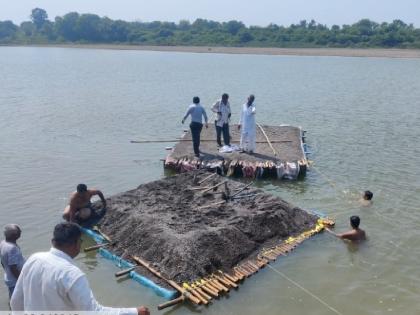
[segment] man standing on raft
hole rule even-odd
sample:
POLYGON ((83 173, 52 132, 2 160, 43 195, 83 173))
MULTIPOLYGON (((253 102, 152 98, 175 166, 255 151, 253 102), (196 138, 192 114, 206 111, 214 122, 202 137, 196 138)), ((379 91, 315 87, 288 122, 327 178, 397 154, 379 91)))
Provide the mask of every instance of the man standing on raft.
POLYGON ((86 184, 78 184, 76 192, 72 193, 70 198, 69 205, 65 209, 63 214, 63 218, 67 221, 72 222, 82 223, 94 217, 100 218, 105 214, 106 208, 106 201, 103 194, 100 190, 90 189, 88 190, 86 184), (91 198, 96 195, 98 195, 102 201, 103 207, 102 211, 98 215, 92 207, 91 198))
POLYGON ((231 115, 231 110, 229 102, 228 103, 229 95, 225 93, 222 96, 221 100, 217 101, 212 107, 212 111, 217 114, 216 115, 215 125, 217 138, 217 143, 219 147, 222 147, 221 139, 221 135, 223 132, 223 139, 225 145, 230 146, 229 122, 231 115))
POLYGON ((200 153, 199 149, 200 143, 200 135, 203 127, 202 118, 204 118, 206 128, 208 128, 208 120, 206 112, 204 108, 200 104, 200 99, 196 95, 193 99, 193 104, 189 106, 189 107, 182 121, 183 125, 188 116, 191 115, 191 121, 190 126, 193 144, 194 152, 196 157, 200 157, 200 153))
POLYGON ((255 96, 251 94, 248 98, 247 102, 243 105, 238 126, 239 131, 242 127, 240 142, 240 148, 243 152, 254 153, 256 148, 256 118, 255 120, 256 109, 254 104, 255 96))

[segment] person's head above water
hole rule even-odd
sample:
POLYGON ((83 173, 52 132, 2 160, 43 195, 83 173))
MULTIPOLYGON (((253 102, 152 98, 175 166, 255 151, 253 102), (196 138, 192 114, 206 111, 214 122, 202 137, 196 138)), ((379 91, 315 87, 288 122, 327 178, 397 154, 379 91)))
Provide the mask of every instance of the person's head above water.
POLYGON ((373 196, 373 193, 371 191, 367 190, 364 192, 363 199, 366 200, 372 200, 373 196))
POLYGON ((200 102, 200 98, 198 96, 194 96, 196 97, 193 97, 193 103, 195 104, 199 104, 200 102))
POLYGON ((87 186, 84 184, 78 184, 77 187, 77 192, 82 193, 87 191, 87 186))
POLYGON ((359 229, 358 228, 360 224, 360 217, 358 216, 351 216, 350 218, 350 222, 351 226, 355 229, 359 229))

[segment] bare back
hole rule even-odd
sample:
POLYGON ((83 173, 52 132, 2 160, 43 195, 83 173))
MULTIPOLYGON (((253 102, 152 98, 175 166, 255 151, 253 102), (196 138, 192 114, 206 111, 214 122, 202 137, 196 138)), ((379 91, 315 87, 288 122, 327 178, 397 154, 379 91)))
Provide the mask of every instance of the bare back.
POLYGON ((350 231, 339 235, 340 238, 352 241, 361 241, 366 240, 366 234, 364 230, 360 229, 354 229, 350 231))

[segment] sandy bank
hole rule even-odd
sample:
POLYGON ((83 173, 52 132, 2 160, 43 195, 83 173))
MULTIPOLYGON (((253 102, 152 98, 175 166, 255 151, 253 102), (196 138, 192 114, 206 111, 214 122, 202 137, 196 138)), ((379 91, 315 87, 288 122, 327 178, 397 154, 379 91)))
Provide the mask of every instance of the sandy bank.
POLYGON ((152 46, 130 45, 104 44, 54 44, 50 45, 31 45, 31 47, 50 47, 73 48, 96 49, 131 50, 153 51, 172 52, 208 53, 231 54, 273 55, 313 56, 330 56, 353 57, 371 57, 394 58, 420 58, 420 49, 377 49, 371 48, 363 49, 341 48, 272 48, 250 47, 222 47, 200 46, 152 46))

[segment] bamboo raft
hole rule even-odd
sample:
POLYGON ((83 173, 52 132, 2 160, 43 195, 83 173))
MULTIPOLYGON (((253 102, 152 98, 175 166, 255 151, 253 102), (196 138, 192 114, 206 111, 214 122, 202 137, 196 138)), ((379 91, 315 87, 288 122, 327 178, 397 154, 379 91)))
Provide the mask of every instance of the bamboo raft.
POLYGON ((123 270, 116 272, 115 277, 128 275, 142 284, 151 288, 158 294, 169 301, 159 305, 158 310, 184 302, 194 305, 209 305, 230 292, 239 288, 244 281, 281 256, 287 256, 300 244, 312 236, 323 231, 326 226, 334 225, 333 221, 315 212, 309 212, 292 206, 279 198, 264 193, 260 190, 251 187, 254 182, 244 184, 203 171, 182 174, 142 185, 136 189, 110 197, 108 201, 109 210, 98 227, 86 232, 96 240, 98 244, 84 249, 86 251, 98 250, 103 256, 112 260, 123 270), (219 244, 209 250, 208 244, 219 244), (214 262, 215 257, 221 257, 222 261, 214 262), (158 201, 159 214, 154 209, 158 201), (205 266, 202 270, 195 266, 205 266), (202 222, 203 218, 212 220, 202 222), (178 199, 169 200, 168 196, 178 199), (187 257, 194 257, 193 261, 187 257))
MULTIPOLYGON (((201 140, 200 149, 201 153, 200 158, 195 157, 193 153, 192 140, 190 131, 186 130, 170 152, 164 161, 164 167, 179 172, 184 172, 199 169, 205 169, 215 171, 222 175, 251 178, 299 179, 305 176, 308 165, 307 154, 304 131, 300 127, 286 126, 258 126, 256 134, 256 151, 252 154, 236 152, 226 153, 220 153, 216 143, 214 126, 210 125, 208 129, 203 128, 201 135, 201 140)), ((239 146, 240 138, 240 132, 236 125, 230 125, 231 144, 239 146)))
MULTIPOLYGON (((331 227, 336 223, 327 217, 323 217, 318 219, 316 226, 313 229, 306 231, 295 237, 290 237, 277 245, 262 249, 255 258, 243 261, 234 267, 228 272, 220 270, 189 282, 178 283, 165 277, 148 262, 137 256, 131 256, 132 264, 124 264, 123 266, 128 268, 115 273, 115 277, 120 277, 134 272, 138 266, 142 266, 157 277, 168 283, 178 294, 165 290, 146 278, 142 283, 153 288, 160 295, 167 298, 178 296, 171 300, 158 305, 156 309, 161 310, 186 301, 194 305, 207 305, 226 294, 233 289, 238 289, 240 284, 263 268, 268 264, 275 261, 280 257, 286 256, 292 252, 297 246, 312 236, 323 231, 326 226, 331 227), (164 291, 163 295, 161 291, 164 291)), ((111 244, 112 240, 99 229, 95 228, 95 233, 96 231, 104 242, 84 249, 85 252, 103 248, 111 244)), ((88 234, 92 235, 92 231, 84 230, 91 232, 88 234)), ((121 258, 118 266, 121 266, 121 258)))
MULTIPOLYGON (((257 273, 268 264, 275 261, 280 257, 286 256, 292 252, 298 245, 312 236, 323 231, 326 226, 332 226, 336 223, 330 219, 325 217, 318 220, 316 227, 308 231, 304 232, 296 237, 289 237, 287 240, 269 248, 265 248, 253 259, 246 260, 234 267, 228 272, 224 272, 219 270, 204 277, 198 278, 193 281, 172 286, 179 292, 180 296, 175 299, 162 304, 158 305, 159 310, 187 301, 194 305, 207 305, 216 299, 226 294, 233 289, 238 289, 239 285, 243 283, 247 278, 257 273)), ((137 260, 139 264, 146 266, 144 262, 137 260)))

